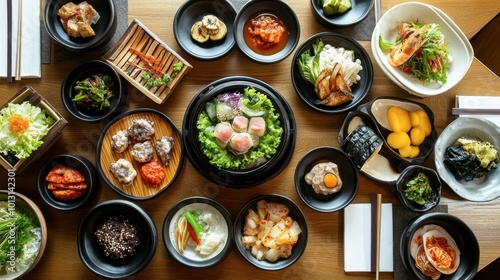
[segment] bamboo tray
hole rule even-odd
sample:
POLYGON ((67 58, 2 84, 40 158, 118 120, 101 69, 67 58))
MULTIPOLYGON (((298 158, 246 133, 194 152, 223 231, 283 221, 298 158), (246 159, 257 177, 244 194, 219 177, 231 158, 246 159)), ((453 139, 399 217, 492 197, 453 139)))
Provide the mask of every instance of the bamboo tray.
POLYGON ((155 102, 162 105, 173 92, 176 86, 180 83, 182 79, 193 67, 184 59, 170 48, 167 44, 162 41, 144 25, 136 19, 134 19, 123 35, 108 52, 103 55, 102 59, 108 63, 121 75, 135 87, 155 102), (162 73, 166 73, 171 74, 175 63, 182 62, 184 66, 175 78, 172 79, 169 84, 159 87, 147 87, 146 80, 141 77, 142 72, 141 68, 147 68, 145 62, 141 61, 138 55, 131 52, 131 48, 139 51, 144 54, 161 60, 160 64, 162 73))
POLYGON ((39 107, 55 120, 54 124, 50 127, 48 133, 42 138, 43 144, 27 158, 19 159, 13 155, 4 156, 0 154, 0 165, 7 170, 16 172, 16 174, 20 174, 24 171, 34 162, 38 159, 59 139, 61 131, 68 123, 58 111, 46 100, 30 86, 24 86, 21 90, 14 95, 10 100, 0 107, 0 111, 10 103, 19 104, 27 100, 31 105, 39 107))
MULTIPOLYGON (((98 141, 96 155, 97 168, 104 181, 113 189, 120 194, 128 198, 138 200, 144 200, 151 199, 167 189, 173 183, 180 173, 183 165, 184 149, 181 139, 180 132, 172 121, 164 114, 156 110, 147 108, 142 108, 129 111, 118 116, 105 127, 98 141), (142 179, 140 173, 140 168, 142 164, 134 160, 131 154, 132 148, 136 142, 132 141, 124 152, 120 153, 113 152, 111 148, 111 138, 120 130, 125 130, 131 125, 133 120, 142 118, 153 121, 155 132, 151 140, 153 146, 162 136, 170 136, 174 138, 174 144, 169 164, 163 167, 167 177, 156 187, 147 186, 142 179), (125 186, 116 179, 110 171, 109 167, 111 163, 116 161, 122 157, 132 164, 137 174, 131 186, 125 186)), ((161 164, 161 161, 154 151, 152 160, 158 160, 161 164)))

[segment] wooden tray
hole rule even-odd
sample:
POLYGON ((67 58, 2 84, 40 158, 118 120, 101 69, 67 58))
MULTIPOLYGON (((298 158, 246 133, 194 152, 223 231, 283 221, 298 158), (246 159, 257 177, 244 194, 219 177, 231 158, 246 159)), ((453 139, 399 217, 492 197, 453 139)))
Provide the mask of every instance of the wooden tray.
POLYGON ((59 139, 61 131, 68 123, 58 111, 46 100, 30 86, 25 86, 19 91, 13 97, 0 107, 0 111, 10 103, 18 104, 27 101, 32 105, 42 108, 45 112, 55 120, 54 124, 49 129, 48 133, 42 138, 43 144, 27 158, 19 159, 14 156, 4 156, 0 154, 0 165, 7 170, 16 172, 16 174, 21 174, 28 167, 39 158, 59 139))
POLYGON ((194 67, 174 51, 141 23, 136 19, 134 19, 123 35, 112 47, 108 52, 103 55, 102 59, 108 63, 121 75, 135 87, 155 102, 162 105, 173 92, 175 88, 186 74, 194 67), (131 48, 141 52, 146 55, 150 55, 161 60, 162 72, 171 74, 175 63, 181 62, 185 65, 175 78, 171 80, 169 84, 159 87, 148 87, 145 80, 140 76, 143 71, 132 65, 135 64, 141 67, 145 66, 138 56, 130 51, 131 48))
MULTIPOLYGON (((120 194, 128 198, 138 200, 144 200, 152 198, 159 194, 170 186, 178 176, 183 166, 183 159, 184 149, 181 139, 180 132, 175 125, 167 116, 160 112, 153 109, 148 109, 138 109, 126 112, 116 118, 105 127, 99 139, 97 147, 96 159, 98 170, 100 174, 108 185, 120 194), (174 139, 174 146, 168 166, 164 166, 166 177, 158 187, 151 187, 146 185, 142 179, 140 173, 140 168, 142 164, 134 160, 131 154, 132 146, 136 143, 132 141, 124 152, 120 153, 113 152, 111 149, 111 138, 120 130, 125 130, 131 125, 133 120, 143 118, 154 122, 154 126, 155 132, 151 140, 153 146, 162 136, 172 136, 174 139), (109 167, 111 163, 116 161, 121 158, 123 158, 132 163, 137 174, 131 186, 125 186, 116 179, 110 171, 109 167)), ((152 160, 157 160, 161 162, 155 151, 152 160)))

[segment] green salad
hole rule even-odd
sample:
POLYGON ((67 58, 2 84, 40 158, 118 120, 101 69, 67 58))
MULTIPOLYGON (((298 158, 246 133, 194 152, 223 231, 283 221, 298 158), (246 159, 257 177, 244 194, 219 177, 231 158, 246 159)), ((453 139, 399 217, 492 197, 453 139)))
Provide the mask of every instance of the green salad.
POLYGON ((48 132, 50 127, 55 121, 52 117, 48 116, 43 109, 32 105, 28 102, 24 102, 19 104, 9 103, 8 106, 0 111, 0 154, 7 155, 12 152, 16 157, 20 159, 29 157, 33 151, 37 150, 43 143, 42 139, 48 132))
POLYGON ((248 87, 241 90, 225 93, 218 96, 206 104, 205 108, 199 115, 197 120, 198 138, 203 154, 207 156, 210 163, 220 169, 242 170, 254 167, 264 162, 275 154, 281 142, 281 138, 283 131, 279 118, 280 115, 276 111, 273 104, 266 95, 251 87, 248 87), (246 117, 250 124, 253 119, 262 121, 265 126, 265 132, 252 134, 251 129, 251 124, 242 130, 232 130, 236 126, 235 121, 243 119, 243 124, 246 117), (240 135, 253 139, 253 146, 247 150, 238 150, 240 143, 235 140, 240 135), (224 133, 218 131, 218 126, 223 126, 226 124, 227 143, 223 143, 217 132, 221 135, 224 133), (231 145, 238 146, 232 149, 231 145))

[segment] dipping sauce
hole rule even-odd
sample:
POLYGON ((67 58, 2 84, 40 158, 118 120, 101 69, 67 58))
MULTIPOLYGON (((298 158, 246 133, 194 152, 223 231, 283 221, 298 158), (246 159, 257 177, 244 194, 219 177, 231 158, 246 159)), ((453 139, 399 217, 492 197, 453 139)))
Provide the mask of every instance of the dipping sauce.
POLYGON ((281 19, 274 15, 269 13, 261 13, 249 18, 244 25, 244 32, 243 36, 247 46, 255 52, 264 55, 272 55, 282 50, 287 43, 289 34, 288 29, 281 19))

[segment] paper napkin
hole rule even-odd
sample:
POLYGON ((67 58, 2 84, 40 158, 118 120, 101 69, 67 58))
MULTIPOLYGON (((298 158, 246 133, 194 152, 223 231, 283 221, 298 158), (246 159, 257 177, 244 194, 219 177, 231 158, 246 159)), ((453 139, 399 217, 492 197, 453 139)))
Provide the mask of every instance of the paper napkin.
MULTIPOLYGON (((458 108, 470 108, 474 109, 476 108, 491 109, 500 108, 500 96, 456 96, 456 102, 455 106, 458 108)), ((469 115, 461 114, 460 117, 475 117, 487 119, 491 121, 500 127, 500 115, 469 115)))
MULTIPOLYGON (((22 4, 21 59, 21 77, 41 77, 41 48, 40 25, 40 0, 22 0, 22 4)), ((7 1, 0 1, 0 36, 3 38, 0 38, 0 77, 7 77, 7 1)), ((15 76, 16 71, 16 67, 18 23, 18 0, 13 0, 12 5, 12 76, 15 76)))

